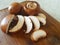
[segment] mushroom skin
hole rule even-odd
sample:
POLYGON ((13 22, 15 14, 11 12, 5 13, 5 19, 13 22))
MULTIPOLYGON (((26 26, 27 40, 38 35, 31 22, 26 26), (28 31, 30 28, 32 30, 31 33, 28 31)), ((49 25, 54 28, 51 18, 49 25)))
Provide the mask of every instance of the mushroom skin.
POLYGON ((34 1, 25 1, 18 3, 19 2, 15 2, 11 4, 8 8, 9 13, 13 14, 17 14, 15 15, 19 14, 24 16, 25 14, 26 16, 33 15, 38 15, 36 14, 40 13, 40 4, 39 6, 38 2, 34 1))
POLYGON ((8 8, 9 13, 14 14, 18 14, 21 10, 22 7, 21 7, 20 3, 16 2, 15 2, 11 4, 8 8))
POLYGON ((21 3, 22 7, 23 7, 23 11, 21 12, 24 12, 23 16, 24 14, 29 16, 30 15, 37 15, 40 11, 40 5, 35 1, 25 1, 21 3))
POLYGON ((1 27, 1 30, 6 33, 8 33, 8 29, 9 25, 14 17, 14 15, 12 14, 7 15, 1 22, 1 26, 0 24, 1 27))

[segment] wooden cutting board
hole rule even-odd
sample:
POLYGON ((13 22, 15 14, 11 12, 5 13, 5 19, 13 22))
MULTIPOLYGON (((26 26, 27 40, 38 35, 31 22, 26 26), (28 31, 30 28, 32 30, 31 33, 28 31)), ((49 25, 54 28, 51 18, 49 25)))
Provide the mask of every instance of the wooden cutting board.
MULTIPOLYGON (((41 29, 44 29, 47 33, 47 37, 43 39, 39 39, 39 41, 35 42, 34 42, 30 39, 29 35, 24 35, 21 33, 20 32, 12 34, 6 34, 1 31, 1 28, 0 31, 0 45, 60 45, 60 22, 57 21, 53 18, 47 13, 41 9, 41 12, 46 15, 47 19, 47 24, 46 25, 41 27, 41 29)), ((7 9, 2 9, 4 10, 0 10, 0 23, 2 19, 9 14, 7 9)))

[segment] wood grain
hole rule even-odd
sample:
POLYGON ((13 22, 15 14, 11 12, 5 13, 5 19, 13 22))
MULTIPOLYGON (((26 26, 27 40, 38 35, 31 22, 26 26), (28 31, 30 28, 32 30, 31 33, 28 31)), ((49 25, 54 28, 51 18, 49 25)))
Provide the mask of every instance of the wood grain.
MULTIPOLYGON (((0 31, 0 45, 60 45, 60 22, 59 22, 53 18, 47 13, 43 10, 41 8, 41 13, 45 14, 47 18, 47 24, 46 25, 41 27, 41 29, 44 29, 47 33, 47 37, 43 39, 39 39, 39 41, 35 42, 34 42, 30 39, 30 35, 27 35, 21 32, 19 32, 12 34, 6 34, 1 31, 1 28, 0 31)), ((7 9, 2 9, 4 10, 0 10, 0 22, 1 22, 3 18, 9 14, 7 9)))

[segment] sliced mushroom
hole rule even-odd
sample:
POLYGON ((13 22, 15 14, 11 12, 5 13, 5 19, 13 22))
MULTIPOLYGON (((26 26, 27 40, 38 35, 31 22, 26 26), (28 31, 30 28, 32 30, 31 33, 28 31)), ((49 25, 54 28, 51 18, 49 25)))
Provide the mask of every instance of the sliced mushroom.
POLYGON ((40 29, 41 30, 37 30, 32 33, 31 38, 33 41, 38 41, 38 39, 46 37, 46 35, 47 35, 45 31, 40 29))
POLYGON ((33 25, 29 17, 25 16, 24 15, 25 21, 25 23, 27 27, 27 31, 24 33, 28 33, 32 30, 33 26, 33 25))
POLYGON ((37 15, 46 19, 46 16, 42 13, 40 13, 37 15))
POLYGON ((0 24, 1 27, 1 30, 6 33, 8 33, 9 30, 8 29, 10 24, 15 16, 12 14, 7 15, 1 22, 1 26, 0 24))
POLYGON ((29 17, 32 21, 34 25, 34 30, 41 28, 40 27, 40 23, 38 19, 34 16, 29 16, 29 17))
POLYGON ((18 21, 17 25, 16 25, 10 30, 8 31, 11 32, 15 32, 21 29, 24 23, 24 17, 20 15, 16 15, 18 16, 18 21))
POLYGON ((18 14, 21 10, 22 7, 21 7, 20 3, 16 2, 15 2, 11 4, 8 8, 9 13, 14 14, 18 14))
POLYGON ((42 17, 38 16, 37 15, 38 20, 44 25, 46 24, 46 19, 42 17))
POLYGON ((37 4, 35 3, 30 2, 26 4, 28 5, 26 7, 30 9, 36 9, 37 8, 37 4))

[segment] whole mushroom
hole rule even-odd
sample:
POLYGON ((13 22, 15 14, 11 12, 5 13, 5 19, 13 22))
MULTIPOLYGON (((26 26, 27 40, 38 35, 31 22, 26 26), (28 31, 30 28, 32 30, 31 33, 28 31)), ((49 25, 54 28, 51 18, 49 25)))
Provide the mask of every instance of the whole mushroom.
POLYGON ((30 15, 35 15, 39 13, 40 11, 40 5, 35 1, 26 1, 22 3, 23 8, 23 12, 25 12, 25 14, 30 15))
POLYGON ((22 7, 21 7, 20 3, 16 2, 15 2, 11 4, 8 8, 9 13, 14 14, 18 14, 21 10, 22 7))

